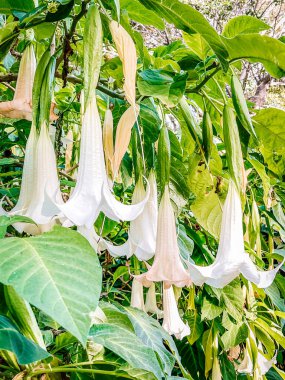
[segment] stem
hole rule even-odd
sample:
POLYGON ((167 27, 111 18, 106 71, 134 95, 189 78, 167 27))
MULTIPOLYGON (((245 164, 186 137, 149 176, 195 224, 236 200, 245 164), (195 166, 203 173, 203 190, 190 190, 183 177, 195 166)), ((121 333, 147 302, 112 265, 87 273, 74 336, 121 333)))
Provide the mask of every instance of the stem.
MULTIPOLYGON (((106 87, 102 84, 98 83, 97 85, 97 89, 113 98, 116 98, 124 100, 124 95, 111 90, 106 87)), ((0 75, 0 83, 17 81, 18 75, 16 74, 9 74, 5 75, 0 75)), ((71 75, 68 75, 66 79, 71 83, 79 84, 83 84, 81 79, 71 75)), ((62 75, 60 73, 56 73, 54 77, 61 79, 62 75)))
POLYGON ((213 102, 206 92, 202 90, 201 89, 201 94, 209 101, 219 114, 222 115, 222 113, 218 108, 213 102))
POLYGON ((188 89, 184 92, 189 93, 196 93, 212 78, 215 74, 221 70, 221 68, 219 65, 212 73, 207 76, 195 87, 191 89, 188 89))
POLYGON ((134 378, 128 375, 129 374, 120 373, 113 371, 102 370, 92 369, 72 368, 60 367, 56 367, 54 368, 48 368, 41 370, 35 371, 28 374, 28 376, 32 378, 33 377, 46 374, 57 373, 89 373, 106 375, 116 377, 123 377, 127 379, 132 379, 134 378))

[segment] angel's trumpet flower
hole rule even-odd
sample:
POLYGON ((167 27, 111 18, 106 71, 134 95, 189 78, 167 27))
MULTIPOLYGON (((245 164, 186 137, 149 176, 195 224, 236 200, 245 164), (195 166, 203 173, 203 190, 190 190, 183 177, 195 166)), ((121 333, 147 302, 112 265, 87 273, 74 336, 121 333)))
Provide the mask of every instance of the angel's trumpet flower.
POLYGON ((131 300, 131 306, 135 308, 137 308, 143 311, 145 311, 144 298, 143 289, 143 285, 138 281, 134 278, 132 283, 131 300))
POLYGON ((238 373, 243 373, 253 375, 254 380, 262 380, 264 375, 265 375, 276 362, 276 354, 273 358, 269 359, 265 357, 263 351, 262 346, 259 342, 258 348, 256 345, 256 340, 251 330, 250 332, 251 338, 247 338, 246 343, 246 347, 244 353, 244 358, 239 364, 235 364, 235 367, 238 373), (254 344, 254 350, 258 352, 255 361, 255 365, 253 362, 252 355, 253 357, 252 346, 254 344))
POLYGON ((177 304, 172 286, 167 288, 164 284, 163 289, 163 309, 164 317, 162 327, 171 335, 175 335, 176 338, 181 340, 186 336, 190 334, 190 329, 188 325, 183 322, 179 314, 177 304))
MULTIPOLYGON (((129 258, 133 253, 140 260, 149 260, 154 255, 156 243, 158 206, 157 205, 157 186, 154 172, 151 170, 148 180, 150 190, 150 194, 147 202, 141 214, 137 218, 130 222, 129 235, 128 239, 124 244, 117 246, 102 239, 101 240, 97 234, 97 243, 99 240, 99 248, 101 251, 107 249, 113 257, 126 256, 129 258)), ((144 187, 142 178, 140 178, 135 187, 131 203, 136 204, 143 201, 146 196, 146 191, 144 187)), ((95 234, 92 239, 96 239, 95 234)))
POLYGON ((146 273, 136 276, 138 280, 142 281, 144 285, 149 287, 152 282, 163 281, 166 287, 173 284, 179 287, 190 285, 191 281, 189 274, 184 267, 180 257, 179 249, 177 239, 174 212, 171 203, 168 186, 166 187, 160 203, 158 214, 158 222, 156 247, 153 265, 146 273))
MULTIPOLYGON (((25 232, 31 234, 38 234, 49 230, 55 223, 53 219, 57 211, 47 194, 52 193, 59 194, 59 183, 57 173, 56 161, 54 149, 52 144, 46 124, 43 124, 38 138, 35 127, 32 126, 29 138, 27 143, 23 173, 22 184, 19 199, 17 205, 8 213, 11 215, 22 215, 33 219, 38 225, 23 223, 16 223, 15 226, 19 232, 25 232)), ((57 201, 62 202, 59 196, 57 201)))
POLYGON ((23 119, 32 120, 31 104, 32 100, 32 90, 36 67, 36 60, 34 52, 33 45, 29 44, 25 50, 21 59, 14 97, 12 101, 2 102, 0 104, 0 114, 4 117, 16 119, 23 119))
MULTIPOLYGON (((14 95, 13 100, 4 102, 0 102, 0 116, 7 118, 32 120, 32 95, 33 85, 36 68, 36 60, 33 45, 29 44, 25 50, 22 57, 20 64, 16 86, 14 95)), ((50 116, 51 120, 56 120, 57 116, 53 112, 53 107, 52 107, 50 116)))
POLYGON ((244 246, 243 233, 241 200, 233 182, 230 181, 227 197, 224 205, 223 212, 220 239, 217 255, 214 263, 206 267, 198 266, 192 263, 188 263, 192 280, 197 285, 207 284, 214 287, 221 288, 229 283, 241 273, 245 278, 254 283, 261 288, 265 288, 271 285, 277 272, 283 263, 272 270, 266 271, 259 271, 251 260, 249 256, 245 251, 244 246))
POLYGON ((133 220, 142 212, 149 195, 149 187, 147 188, 146 197, 142 202, 132 205, 125 205, 118 201, 111 192, 108 183, 104 158, 101 124, 97 106, 95 92, 94 93, 87 105, 83 119, 81 137, 80 155, 78 172, 76 185, 68 201, 64 204, 58 204, 58 207, 66 218, 62 224, 66 226, 73 224, 91 229, 100 212, 103 211, 106 216, 114 220, 133 220))
POLYGON ((159 319, 163 317, 163 311, 159 309, 157 305, 156 298, 155 283, 152 283, 149 289, 148 290, 146 297, 145 308, 145 312, 153 314, 156 314, 159 319))
MULTIPOLYGON (((28 207, 31 201, 33 194, 33 187, 34 167, 36 151, 37 137, 38 139, 36 128, 32 124, 29 136, 27 142, 25 151, 25 155, 23 169, 22 179, 19 197, 17 203, 11 211, 7 213, 1 208, 0 210, 0 214, 6 214, 12 215, 20 213, 24 213, 28 207)), ((20 225, 18 222, 18 228, 20 225)))

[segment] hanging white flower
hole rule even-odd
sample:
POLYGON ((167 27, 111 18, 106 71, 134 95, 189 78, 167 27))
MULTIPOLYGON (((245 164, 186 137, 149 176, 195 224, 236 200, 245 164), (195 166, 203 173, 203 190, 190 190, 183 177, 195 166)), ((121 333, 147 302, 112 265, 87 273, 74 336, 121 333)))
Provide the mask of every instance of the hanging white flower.
POLYGON ((4 117, 16 119, 23 119, 32 120, 32 109, 31 105, 32 101, 32 92, 33 84, 36 68, 36 60, 33 45, 29 44, 25 50, 23 54, 21 59, 15 91, 14 96, 12 101, 0 102, 0 115, 4 117))
MULTIPOLYGON (((32 120, 32 98, 33 84, 35 75, 36 67, 36 60, 33 45, 31 42, 26 48, 23 53, 20 64, 19 69, 14 96, 12 101, 0 102, 0 116, 7 118, 32 120)), ((56 120, 58 116, 53 113, 54 103, 51 108, 50 119, 52 120, 56 120)))
MULTIPOLYGON (((158 210, 157 201, 157 186, 154 172, 151 170, 148 181, 150 192, 149 197, 141 214, 137 218, 130 222, 129 235, 128 240, 123 244, 117 246, 99 237, 94 230, 93 232, 83 230, 83 234, 90 242, 95 249, 95 240, 99 245, 99 250, 104 251, 106 248, 113 257, 127 256, 128 259, 134 253, 139 260, 148 260, 154 255, 156 243, 157 225, 158 210)), ((138 181, 135 187, 132 199, 132 204, 137 204, 141 202, 146 198, 147 194, 144 186, 142 176, 138 181)))
MULTIPOLYGON (((258 347, 257 358, 254 367, 253 361, 251 355, 252 349, 251 351, 251 346, 250 339, 246 339, 246 347, 244 351, 244 358, 239 364, 235 364, 235 369, 236 367, 237 372, 242 373, 251 374, 249 375, 254 375, 254 379, 259 380, 263 379, 263 375, 265 375, 276 362, 276 353, 272 359, 267 359, 264 355, 263 349, 261 344, 259 343, 258 347)), ((252 341, 252 344, 254 344, 256 349, 256 340, 251 330, 250 332, 251 337, 252 341)))
POLYGON ((191 277, 194 283, 199 286, 205 283, 214 287, 221 288, 225 286, 241 274, 247 279, 261 288, 265 288, 271 285, 277 272, 283 263, 279 264, 274 270, 264 271, 258 270, 248 255, 245 251, 244 246, 242 219, 242 211, 240 198, 233 182, 230 180, 227 197, 224 205, 223 212, 220 239, 217 255, 214 263, 208 266, 204 267, 189 263, 189 268, 191 277))
POLYGON ((146 195, 145 199, 137 204, 131 205, 126 205, 116 200, 109 187, 108 182, 104 158, 101 123, 96 101, 95 91, 87 105, 82 124, 80 152, 79 166, 76 186, 69 199, 65 204, 57 204, 58 208, 64 216, 63 223, 64 226, 76 225, 77 226, 84 226, 89 230, 93 228, 93 224, 102 210, 108 218, 115 220, 133 220, 142 212, 149 195, 149 187, 147 187, 146 195))
POLYGON ((38 225, 23 223, 16 223, 15 226, 19 232, 24 232, 35 235, 50 230, 55 223, 54 215, 56 215, 57 209, 51 201, 48 195, 50 193, 57 194, 56 202, 61 203, 59 183, 57 172, 56 159, 53 145, 50 139, 49 132, 46 124, 41 125, 40 135, 37 137, 36 127, 32 126, 27 144, 23 171, 22 184, 19 199, 17 205, 7 214, 12 215, 22 215, 30 218, 38 225))
POLYGON ((162 327, 171 335, 175 335, 176 338, 181 340, 186 336, 190 334, 190 329, 188 325, 183 322, 179 314, 177 304, 172 286, 167 288, 164 283, 163 290, 163 309, 164 317, 162 327))
POLYGON ((143 285, 138 281, 134 278, 132 283, 131 300, 131 306, 135 308, 137 308, 143 311, 145 311, 144 298, 143 289, 143 285))
POLYGON ((138 280, 142 281, 144 285, 149 287, 153 281, 154 282, 163 281, 167 286, 173 284, 180 287, 190 285, 191 281, 189 274, 184 267, 180 256, 177 238, 174 212, 171 203, 168 186, 166 187, 159 207, 158 216, 157 239, 154 260, 153 264, 149 270, 145 273, 136 277, 138 280))
POLYGON ((147 292, 145 306, 145 312, 153 314, 156 314, 159 319, 163 317, 163 311, 159 309, 157 305, 156 298, 155 283, 152 283, 147 292))

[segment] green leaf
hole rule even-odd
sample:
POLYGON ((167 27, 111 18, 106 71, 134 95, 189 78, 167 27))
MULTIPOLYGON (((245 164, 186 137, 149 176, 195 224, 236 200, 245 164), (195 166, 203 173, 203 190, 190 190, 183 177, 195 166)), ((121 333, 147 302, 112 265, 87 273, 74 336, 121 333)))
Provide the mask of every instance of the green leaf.
POLYGON ((205 297, 204 296, 201 311, 201 320, 206 320, 204 319, 211 320, 212 320, 219 316, 222 312, 223 312, 224 308, 211 302, 212 301, 205 297))
POLYGON ((285 75, 285 44, 275 39, 268 36, 262 36, 258 34, 243 34, 230 39, 222 38, 229 52, 229 59, 235 61, 235 60, 246 59, 250 62, 261 62, 268 73, 274 77, 279 78, 285 75))
POLYGON ((284 175, 285 167, 285 133, 284 128, 285 112, 279 109, 271 108, 266 109, 258 110, 256 114, 253 119, 256 123, 256 131, 258 138, 260 142, 259 148, 269 169, 280 176, 284 175))
POLYGON ((192 239, 187 235, 186 230, 183 224, 180 223, 179 225, 178 232, 178 244, 180 253, 184 260, 189 261, 192 253, 194 249, 194 243, 192 239))
POLYGON ((186 85, 187 73, 177 74, 173 72, 157 69, 148 69, 139 73, 138 79, 137 83, 139 92, 143 96, 151 96, 160 99, 164 103, 170 107, 174 106, 178 103, 182 96, 185 90, 186 85))
POLYGON ((241 323, 235 324, 231 323, 231 328, 222 335, 221 339, 223 343, 224 347, 224 350, 228 350, 229 348, 234 347, 245 341, 248 336, 248 328, 246 324, 245 323, 241 323))
POLYGON ((0 316, 0 350, 7 350, 13 352, 16 356, 19 364, 23 365, 42 360, 50 356, 51 355, 33 342, 22 335, 20 333, 16 328, 9 320, 9 319, 3 316, 0 316))
POLYGON ((89 335, 96 343, 101 344, 125 360, 134 368, 147 370, 155 375, 157 379, 162 379, 162 371, 158 362, 154 351, 145 345, 143 343, 135 334, 121 327, 108 324, 102 324, 98 325, 94 325, 91 329, 89 335))
POLYGON ((15 223, 30 223, 35 224, 35 222, 31 219, 27 217, 23 216, 19 216, 15 215, 16 216, 9 216, 4 215, 0 216, 0 239, 4 237, 6 233, 8 226, 9 226, 15 223))
POLYGON ((222 217, 222 208, 223 198, 218 195, 216 191, 215 187, 213 183, 213 179, 207 169, 199 166, 190 179, 190 187, 191 191, 195 194, 196 198, 192 205, 190 206, 193 213, 199 224, 207 231, 215 237, 218 238, 220 234, 221 221, 222 217))
POLYGON ((14 11, 28 12, 35 8, 34 1, 32 0, 24 0, 26 1, 20 0, 1 0, 0 9, 0 14, 10 14, 14 11))
POLYGON ((199 338, 202 334, 204 330, 204 327, 202 322, 201 321, 201 317, 197 311, 195 309, 190 315, 186 315, 186 317, 185 317, 187 321, 191 331, 189 336, 187 338, 191 346, 192 345, 199 339, 199 338))
POLYGON ((62 2, 62 4, 59 4, 58 8, 57 8, 56 12, 52 13, 53 12, 48 12, 45 20, 48 22, 52 22, 59 21, 69 16, 70 12, 71 12, 74 5, 74 0, 69 0, 71 1, 62 2))
POLYGON ((161 30, 164 29, 164 23, 159 14, 156 13, 148 9, 137 0, 131 0, 133 1, 125 0, 120 0, 121 8, 127 10, 129 17, 133 20, 145 25, 152 25, 157 28, 161 30))
POLYGON ((148 8, 152 9, 162 17, 166 19, 169 23, 173 23, 177 28, 187 32, 200 34, 207 42, 212 49, 217 55, 224 67, 227 67, 226 59, 228 55, 226 47, 218 34, 215 30, 209 23, 204 16, 195 9, 189 5, 183 4, 177 0, 140 0, 141 3, 148 8))
POLYGON ((87 240, 75 231, 60 227, 55 227, 52 231, 39 236, 27 238, 7 238, 2 241, 0 249, 0 281, 6 285, 12 285, 20 296, 44 312, 73 334, 85 345, 90 324, 89 313, 96 309, 101 289, 101 269, 97 256, 87 240))
POLYGON ((262 330, 269 334, 274 340, 284 348, 285 348, 285 338, 283 334, 274 327, 272 327, 266 322, 262 319, 260 318, 258 318, 253 321, 254 325, 256 325, 262 330))
POLYGON ((256 171, 260 178, 261 178, 263 190, 263 200, 265 205, 267 206, 268 202, 269 193, 271 185, 270 184, 270 178, 267 174, 265 168, 265 166, 256 159, 253 157, 249 158, 248 159, 248 160, 256 171))
POLYGON ((264 30, 268 30, 271 27, 261 20, 249 15, 240 15, 242 16, 237 16, 229 20, 225 26, 223 32, 223 36, 228 38, 232 38, 238 35, 243 34, 254 33, 258 33, 264 30))
MULTIPOLYGON (((240 321, 242 317, 243 313, 243 305, 244 301, 243 294, 239 279, 236 279, 222 289, 220 295, 221 293, 221 300, 225 305, 228 312, 236 321, 240 321)), ((216 289, 215 288, 215 292, 220 292, 220 290, 216 289)))
POLYGON ((157 353, 163 365, 164 371, 165 372, 170 375, 172 370, 175 363, 175 359, 173 355, 167 350, 164 344, 164 340, 169 341, 174 345, 172 339, 161 326, 158 321, 147 315, 146 313, 135 308, 128 307, 124 309, 128 312, 128 316, 134 328, 136 335, 141 339, 143 343, 157 353))
POLYGON ((184 32, 183 33, 183 38, 187 46, 192 50, 194 54, 198 56, 200 59, 205 60, 210 49, 209 46, 204 38, 199 34, 188 34, 184 32))
POLYGON ((220 355, 220 364, 222 375, 222 379, 225 380, 236 380, 237 378, 237 376, 235 368, 232 362, 231 363, 227 357, 226 353, 222 353, 224 354, 220 355))

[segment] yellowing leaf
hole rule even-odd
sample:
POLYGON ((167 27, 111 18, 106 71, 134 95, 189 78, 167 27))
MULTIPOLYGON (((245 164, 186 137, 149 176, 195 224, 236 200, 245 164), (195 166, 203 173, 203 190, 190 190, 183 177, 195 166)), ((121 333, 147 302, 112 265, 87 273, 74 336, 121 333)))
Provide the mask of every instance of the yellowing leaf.
POLYGON ((113 19, 110 23, 110 30, 117 49, 118 53, 123 65, 123 71, 125 79, 124 87, 125 94, 128 101, 132 106, 135 106, 136 97, 135 96, 136 72, 137 57, 135 45, 132 39, 125 29, 119 24, 115 21, 113 19))

